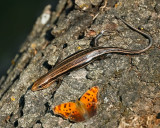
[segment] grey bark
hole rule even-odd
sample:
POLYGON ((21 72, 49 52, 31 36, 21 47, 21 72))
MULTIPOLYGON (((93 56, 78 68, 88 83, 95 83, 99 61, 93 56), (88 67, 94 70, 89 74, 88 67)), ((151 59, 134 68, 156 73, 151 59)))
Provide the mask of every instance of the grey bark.
POLYGON ((66 127, 79 128, 83 127, 92 128, 102 127, 106 128, 141 127, 160 127, 160 38, 160 2, 157 0, 142 0, 130 1, 123 0, 117 1, 89 0, 81 1, 75 0, 75 3, 69 0, 60 0, 55 11, 51 11, 51 5, 46 6, 43 13, 37 20, 32 30, 27 39, 23 44, 19 52, 15 57, 11 67, 8 69, 7 74, 0 79, 0 126, 8 128, 15 127, 51 128, 56 127, 66 127), (76 70, 65 76, 59 88, 54 92, 54 88, 57 84, 55 83, 48 88, 41 91, 33 92, 30 89, 34 81, 47 72, 50 66, 54 66, 60 55, 62 59, 81 49, 88 48, 92 39, 102 30, 106 29, 113 32, 103 36, 100 40, 100 45, 108 47, 122 47, 128 49, 143 49, 147 44, 147 40, 143 37, 127 28, 122 22, 116 20, 114 16, 115 13, 121 16, 125 16, 125 20, 134 26, 143 28, 144 31, 153 37, 154 43, 151 49, 142 54, 130 56, 125 55, 113 54, 103 59, 96 61, 81 69, 76 70), (93 117, 81 123, 72 123, 64 119, 53 114, 52 107, 65 102, 75 100, 81 96, 87 90, 94 85, 99 86, 100 90, 98 110, 96 116, 93 117))

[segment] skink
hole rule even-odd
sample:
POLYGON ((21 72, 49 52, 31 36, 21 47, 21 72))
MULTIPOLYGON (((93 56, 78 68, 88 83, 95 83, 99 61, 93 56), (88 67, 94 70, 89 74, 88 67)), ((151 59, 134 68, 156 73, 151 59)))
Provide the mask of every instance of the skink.
MULTIPOLYGON (((88 48, 80 51, 68 57, 59 63, 52 69, 46 74, 42 76, 37 80, 34 83, 31 89, 33 91, 35 91, 47 88, 53 83, 65 74, 71 71, 85 66, 92 62, 98 58, 106 54, 111 53, 131 54, 138 54, 144 52, 149 49, 152 45, 152 38, 148 35, 133 27, 127 23, 123 19, 119 18, 120 20, 130 28, 135 31, 139 33, 149 40, 149 44, 146 48, 139 50, 129 50, 116 47, 98 47, 88 48)), ((95 45, 100 37, 102 36, 105 31, 102 31, 95 39, 95 45)))

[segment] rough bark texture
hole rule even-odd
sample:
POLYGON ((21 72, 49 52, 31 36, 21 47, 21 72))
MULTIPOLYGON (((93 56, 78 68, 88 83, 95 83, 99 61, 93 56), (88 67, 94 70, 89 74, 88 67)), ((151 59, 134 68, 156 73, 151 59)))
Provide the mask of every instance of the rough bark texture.
POLYGON ((110 0, 106 1, 100 0, 75 0, 73 4, 71 0, 60 0, 55 12, 51 12, 51 6, 47 6, 44 10, 43 14, 38 18, 30 34, 13 61, 12 65, 9 69, 6 76, 3 76, 0 81, 0 126, 8 128, 15 127, 51 128, 55 127, 90 128, 96 128, 101 127, 105 128, 142 127, 156 128, 160 127, 160 37, 160 4, 159 0, 122 0, 116 1, 110 0), (121 47, 129 49, 143 49, 147 44, 147 40, 143 37, 127 28, 122 22, 116 20, 114 16, 115 13, 121 16, 125 16, 125 20, 134 26, 143 28, 143 30, 152 36, 154 43, 151 49, 142 54, 130 56, 125 55, 113 54, 109 57, 92 63, 84 68, 74 71, 64 77, 63 81, 60 87, 54 92, 55 83, 48 88, 41 91, 33 92, 30 89, 34 81, 47 72, 50 67, 56 63, 56 62, 60 55, 62 59, 79 50, 90 47, 91 40, 102 30, 107 29, 113 31, 100 39, 100 45, 110 47, 121 47), (97 85, 100 89, 98 112, 95 116, 81 123, 72 123, 64 119, 53 114, 52 109, 55 105, 77 99, 87 90, 91 87, 97 85), (48 16, 50 20, 46 20, 48 16), (106 7, 103 6, 107 3, 106 7))

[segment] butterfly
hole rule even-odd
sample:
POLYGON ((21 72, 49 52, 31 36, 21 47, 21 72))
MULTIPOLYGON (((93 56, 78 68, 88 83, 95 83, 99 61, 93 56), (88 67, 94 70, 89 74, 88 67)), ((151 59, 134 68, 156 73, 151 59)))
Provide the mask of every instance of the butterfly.
POLYGON ((59 115, 63 117, 65 119, 67 119, 71 121, 72 122, 80 122, 92 117, 93 116, 95 115, 97 111, 98 97, 99 91, 99 87, 97 86, 95 86, 93 87, 84 93, 80 99, 81 100, 77 100, 74 102, 69 102, 58 105, 53 108, 53 111, 55 115, 59 115))

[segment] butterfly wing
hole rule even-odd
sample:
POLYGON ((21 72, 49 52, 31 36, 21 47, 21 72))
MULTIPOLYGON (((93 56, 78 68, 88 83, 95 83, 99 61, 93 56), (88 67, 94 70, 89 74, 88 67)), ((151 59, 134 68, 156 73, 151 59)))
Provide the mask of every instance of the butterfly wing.
POLYGON ((80 99, 80 101, 77 100, 76 103, 72 102, 65 103, 58 105, 55 107, 53 109, 54 114, 60 115, 61 116, 66 119, 68 119, 73 122, 80 122, 85 120, 86 119, 86 115, 85 115, 87 112, 87 117, 91 117, 95 115, 97 110, 98 96, 99 89, 96 85, 95 87, 93 87, 85 93, 84 94, 80 99))
POLYGON ((75 103, 73 102, 69 102, 67 103, 61 104, 53 108, 53 110, 54 114, 62 116, 64 119, 69 119, 71 121, 75 122, 79 122, 85 120, 81 113, 80 112, 77 108, 75 103))
POLYGON ((58 105, 55 107, 53 109, 54 114, 59 115, 66 119, 68 119, 70 115, 73 110, 74 108, 75 110, 74 106, 75 108, 75 103, 73 102, 67 102, 69 103, 65 103, 58 105))
POLYGON ((80 99, 80 103, 81 101, 84 105, 89 117, 91 117, 95 115, 97 110, 98 96, 99 90, 98 86, 95 86, 93 87, 85 93, 83 95, 80 99))

